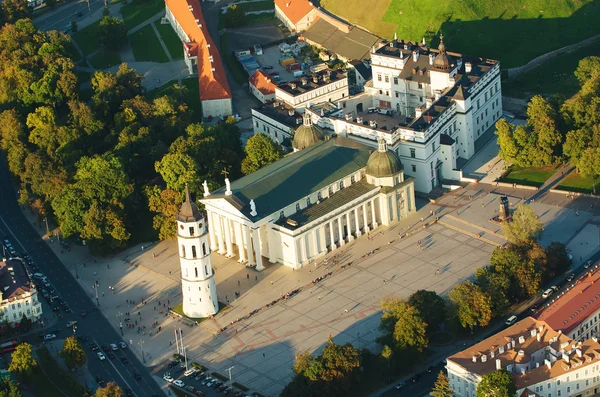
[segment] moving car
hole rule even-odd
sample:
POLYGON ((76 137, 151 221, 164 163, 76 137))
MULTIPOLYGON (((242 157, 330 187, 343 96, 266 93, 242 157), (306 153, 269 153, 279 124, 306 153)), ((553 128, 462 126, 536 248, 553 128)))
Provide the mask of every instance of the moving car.
POLYGON ((55 339, 56 337, 56 335, 54 334, 46 334, 44 337, 44 339, 45 341, 55 339))
POLYGON ((136 380, 140 380, 141 379, 141 375, 139 373, 135 372, 134 371, 133 375, 136 380))
POLYGON ((121 357, 121 361, 124 365, 125 364, 129 363, 129 359, 128 361, 127 357, 121 357))
POLYGON ((98 358, 102 361, 106 359, 105 355, 101 352, 98 352, 97 355, 98 358))
POLYGON ((405 387, 406 383, 405 381, 402 381, 396 385, 395 388, 398 390, 404 387, 405 387))
POLYGON ((570 273, 567 278, 567 281, 570 282, 575 278, 575 274, 574 273, 570 273))
POLYGON ((421 374, 417 374, 415 375, 411 378, 411 380, 414 384, 415 383, 419 381, 422 377, 422 375, 421 374))
POLYGON ((77 321, 69 321, 66 325, 67 328, 70 328, 74 326, 75 325, 77 325, 77 321))
POLYGON ((111 342, 110 347, 113 351, 117 351, 118 350, 118 346, 116 344, 112 343, 111 342))
POLYGON ((517 316, 516 315, 512 315, 506 320, 505 324, 509 326, 515 324, 517 320, 517 316))
POLYGON ((120 345, 121 349, 126 349, 127 345, 125 342, 121 341, 120 343, 119 341, 119 347, 120 345))
POLYGON ((169 375, 171 374, 166 373, 163 377, 164 380, 170 383, 171 383, 175 380, 169 375))
POLYGON ((173 384, 179 387, 184 387, 185 385, 186 384, 182 381, 178 379, 173 382, 173 384))

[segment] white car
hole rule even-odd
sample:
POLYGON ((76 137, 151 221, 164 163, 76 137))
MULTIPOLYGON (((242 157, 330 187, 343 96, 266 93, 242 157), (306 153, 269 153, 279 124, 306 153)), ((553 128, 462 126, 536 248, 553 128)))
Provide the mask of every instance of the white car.
POLYGON ((98 352, 97 355, 98 358, 102 361, 106 359, 105 355, 101 352, 98 352))
POLYGON ((164 380, 170 383, 174 381, 174 380, 169 374, 165 374, 163 377, 164 380))
POLYGON ((189 377, 189 376, 194 374, 195 372, 193 368, 191 368, 189 369, 184 372, 184 376, 189 377))
POLYGON ((121 341, 120 343, 119 341, 119 344, 121 348, 122 349, 126 349, 127 345, 125 342, 121 341))
POLYGON ((119 349, 116 344, 112 343, 111 345, 110 343, 110 348, 114 351, 118 351, 119 349))
POLYGON ((554 289, 550 288, 546 290, 545 290, 543 294, 542 293, 542 298, 546 299, 551 295, 554 293, 554 289))
POLYGON ((180 380, 176 380, 172 383, 175 385, 179 387, 184 387, 185 385, 186 384, 182 381, 180 380))
POLYGON ((56 337, 56 335, 54 334, 48 334, 44 336, 44 339, 45 341, 55 339, 56 337))

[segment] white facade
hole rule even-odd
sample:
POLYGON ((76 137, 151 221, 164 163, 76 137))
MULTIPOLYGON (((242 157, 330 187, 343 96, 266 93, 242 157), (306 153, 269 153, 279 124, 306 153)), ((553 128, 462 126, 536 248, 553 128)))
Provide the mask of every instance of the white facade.
POLYGON ((224 118, 228 116, 232 115, 232 103, 231 98, 223 98, 225 99, 203 100, 201 101, 202 109, 202 113, 203 117, 208 117, 208 116, 224 118))
MULTIPOLYGON (((197 216, 191 217, 187 214, 187 219, 178 215, 177 224, 177 237, 179 249, 182 282, 183 308, 184 314, 191 318, 203 318, 215 314, 218 310, 218 304, 214 272, 211 264, 210 251, 210 245, 208 239, 208 229, 204 218, 197 216)), ((189 201, 189 192, 185 195, 189 201)))
POLYGON ((349 96, 348 78, 345 74, 340 78, 330 80, 326 77, 329 71, 325 71, 318 74, 306 76, 300 79, 291 82, 279 84, 275 89, 275 94, 276 100, 284 102, 290 106, 300 111, 312 104, 323 102, 332 102, 340 100, 349 96), (314 88, 312 85, 315 78, 318 82, 319 86, 314 88))
MULTIPOLYGON (((282 21, 285 26, 292 32, 300 32, 307 29, 317 17, 316 9, 307 9, 305 15, 298 18, 297 17, 298 12, 295 8, 293 11, 286 11, 290 8, 291 2, 286 0, 280 9, 280 4, 275 3, 275 17, 282 21), (289 12, 295 21, 292 21, 286 14, 286 12, 289 12)), ((300 0, 294 0, 297 1, 302 1, 300 0)))
POLYGON ((24 262, 19 258, 9 258, 5 263, 1 262, 2 268, 2 274, 1 278, 2 282, 0 294, 0 320, 8 323, 13 326, 21 321, 24 316, 34 322, 40 319, 42 312, 42 306, 37 289, 30 281, 26 273, 24 262), (15 269, 19 267, 22 269, 15 269))
POLYGON ((285 138, 292 139, 296 127, 302 124, 302 119, 300 115, 292 110, 288 112, 288 118, 283 115, 285 119, 289 119, 287 123, 278 120, 278 118, 267 112, 263 109, 256 108, 251 110, 252 114, 253 130, 255 134, 262 133, 270 137, 274 141, 281 144, 285 138), (292 118, 294 120, 292 125, 291 122, 292 118))
POLYGON ((265 94, 250 82, 249 85, 249 89, 252 94, 253 95, 263 104, 267 102, 273 101, 275 98, 275 93, 265 94))

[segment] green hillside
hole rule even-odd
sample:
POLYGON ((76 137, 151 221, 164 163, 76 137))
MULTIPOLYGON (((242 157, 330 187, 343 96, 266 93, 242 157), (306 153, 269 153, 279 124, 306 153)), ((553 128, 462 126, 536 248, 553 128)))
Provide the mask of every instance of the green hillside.
POLYGON ((391 38, 395 30, 399 37, 414 40, 420 40, 425 36, 433 45, 437 45, 437 38, 431 38, 441 30, 446 38, 447 48, 453 51, 499 59, 503 68, 522 65, 531 59, 546 52, 600 33, 600 0, 505 0, 501 1, 479 0, 371 0, 322 0, 320 5, 335 14, 386 38, 391 38))

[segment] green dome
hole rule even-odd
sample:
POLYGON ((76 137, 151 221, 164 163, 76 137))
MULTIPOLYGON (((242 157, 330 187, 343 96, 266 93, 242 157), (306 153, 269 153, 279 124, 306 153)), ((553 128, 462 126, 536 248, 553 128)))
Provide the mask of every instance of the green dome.
POLYGON ((303 125, 297 128, 294 134, 293 143, 293 147, 298 150, 301 150, 313 145, 314 144, 324 140, 325 135, 322 129, 318 125, 313 125, 310 116, 305 112, 304 116, 303 125))
POLYGON ((368 160, 366 170, 366 174, 377 178, 393 176, 403 171, 403 166, 400 160, 393 152, 389 151, 381 152, 383 151, 376 151, 371 154, 368 160))

